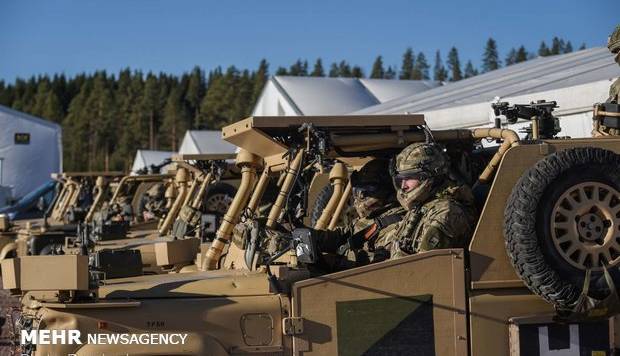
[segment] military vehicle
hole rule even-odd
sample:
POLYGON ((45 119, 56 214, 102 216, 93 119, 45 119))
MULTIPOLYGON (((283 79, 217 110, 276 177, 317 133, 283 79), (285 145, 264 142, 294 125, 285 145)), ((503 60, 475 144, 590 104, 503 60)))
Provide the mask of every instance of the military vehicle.
MULTIPOLYGON (((100 192, 121 178, 123 174, 119 172, 65 172, 51 174, 52 179, 56 182, 55 193, 52 201, 45 212, 43 218, 10 221, 2 217, 3 222, 0 226, 0 259, 17 254, 27 254, 28 249, 26 236, 33 232, 49 231, 51 235, 63 235, 76 232, 77 222, 82 220, 88 213, 94 209, 100 192)), ((46 247, 43 245, 36 248, 40 250, 46 247)))
POLYGON ((252 117, 223 128, 223 138, 241 148, 236 161, 242 176, 239 189, 209 249, 197 255, 201 271, 101 281, 88 271, 87 256, 32 256, 2 261, 4 288, 22 295, 23 313, 17 327, 27 331, 78 329, 84 334, 132 334, 173 332, 188 333, 188 341, 182 345, 92 344, 21 345, 21 352, 39 354, 193 354, 216 355, 245 354, 309 354, 525 355, 568 354, 611 355, 619 344, 616 334, 617 293, 615 286, 620 238, 620 138, 557 139, 557 122, 551 113, 553 105, 541 103, 520 106, 496 105, 496 111, 512 120, 524 119, 533 121, 523 141, 514 131, 498 128, 428 131, 422 115, 319 117, 252 117), (436 250, 324 275, 314 269, 321 256, 309 231, 300 228, 314 171, 331 167, 334 196, 314 228, 333 228, 348 197, 344 164, 354 168, 371 157, 390 156, 410 143, 429 140, 443 144, 452 160, 454 172, 473 185, 481 208, 479 220, 469 244, 464 248, 436 250), (266 184, 274 174, 284 171, 280 190, 266 218, 257 217, 256 208, 266 184), (498 142, 495 148, 481 148, 484 140, 498 142), (48 271, 45 280, 38 277, 42 270, 48 271))
MULTIPOLYGON (((122 207, 111 208, 112 215, 107 211, 90 225, 86 225, 79 235, 66 241, 63 250, 66 254, 81 254, 90 253, 91 265, 94 263, 98 272, 102 273, 105 279, 153 273, 177 271, 186 266, 192 264, 201 243, 211 240, 215 231, 235 194, 239 173, 227 162, 235 155, 223 154, 185 154, 173 156, 176 167, 174 179, 170 179, 166 189, 166 205, 158 219, 132 225, 132 230, 126 231, 115 226, 128 227, 127 221, 110 219, 110 215, 115 216, 122 215, 122 207), (158 255, 158 249, 175 251, 175 256, 169 258, 158 255), (150 224, 149 228, 135 229, 138 224, 150 224)), ((148 181, 149 175, 132 177, 134 179, 148 181)), ((148 200, 141 210, 150 210, 148 200)), ((131 205, 136 205, 135 197, 131 205)), ((148 191, 154 189, 149 186, 148 191)))

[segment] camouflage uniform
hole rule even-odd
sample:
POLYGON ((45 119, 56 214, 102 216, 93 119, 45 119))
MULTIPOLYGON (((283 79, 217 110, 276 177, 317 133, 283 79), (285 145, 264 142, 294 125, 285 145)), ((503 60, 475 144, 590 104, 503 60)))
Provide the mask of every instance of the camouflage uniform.
MULTIPOLYGON (((608 47, 611 53, 615 55, 615 60, 620 66, 620 25, 618 25, 608 40, 608 47)), ((620 129, 603 126, 595 116, 594 121, 592 134, 594 137, 601 136, 607 136, 611 135, 616 136, 620 136, 620 129)), ((610 87, 609 93, 609 97, 605 103, 619 103, 620 87, 620 78, 617 78, 610 87)))
POLYGON ((396 158, 392 172, 399 202, 408 210, 402 221, 393 232, 392 240, 397 241, 391 245, 391 258, 399 258, 407 255, 434 249, 464 247, 473 232, 477 216, 472 192, 468 186, 458 184, 449 178, 449 160, 447 156, 438 145, 426 143, 415 143, 405 148, 396 158), (417 187, 405 192, 399 183, 401 179, 414 179, 419 182, 417 187))
POLYGON ((143 198, 143 210, 142 214, 145 221, 151 220, 157 218, 163 218, 167 211, 166 204, 166 200, 164 196, 164 192, 165 188, 163 184, 157 183, 151 186, 143 198))
POLYGON ((351 176, 351 181, 353 193, 353 204, 358 216, 349 227, 343 227, 326 232, 321 244, 321 251, 326 252, 338 252, 343 255, 347 255, 349 260, 354 261, 357 266, 373 262, 378 262, 389 258, 389 253, 394 236, 393 231, 406 211, 400 206, 394 198, 394 191, 390 184, 386 184, 390 178, 388 172, 388 161, 377 159, 365 164, 358 172, 354 172, 351 176))

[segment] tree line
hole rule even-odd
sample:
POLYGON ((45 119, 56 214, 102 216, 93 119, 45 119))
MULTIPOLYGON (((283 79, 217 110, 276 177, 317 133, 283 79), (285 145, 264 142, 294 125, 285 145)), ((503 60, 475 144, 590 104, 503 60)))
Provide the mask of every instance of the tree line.
MULTIPOLYGON (((58 123, 63 127, 63 158, 65 171, 96 170, 129 170, 137 149, 177 150, 181 139, 187 129, 218 129, 241 118, 249 116, 269 76, 269 64, 264 58, 253 71, 230 66, 225 70, 219 67, 207 72, 197 66, 190 71, 180 75, 145 73, 138 70, 124 69, 117 74, 110 74, 105 71, 79 74, 70 78, 62 74, 35 76, 28 79, 17 78, 13 84, 0 81, 0 104, 58 123)), ((423 51, 416 53, 408 47, 403 54, 400 68, 384 65, 382 56, 377 56, 370 70, 369 78, 413 80, 429 80, 456 81, 539 56, 544 56, 572 52, 572 43, 555 37, 549 46, 543 41, 537 52, 529 52, 522 46, 510 49, 503 63, 499 56, 496 42, 491 38, 487 41, 482 58, 482 67, 478 70, 470 60, 462 68, 457 48, 453 47, 448 51, 447 60, 443 61, 439 50, 435 51, 434 65, 432 69, 423 51)), ((326 77, 366 77, 363 69, 344 60, 332 63, 327 70, 319 57, 310 69, 307 60, 299 59, 290 66, 276 68, 275 75, 326 77)))

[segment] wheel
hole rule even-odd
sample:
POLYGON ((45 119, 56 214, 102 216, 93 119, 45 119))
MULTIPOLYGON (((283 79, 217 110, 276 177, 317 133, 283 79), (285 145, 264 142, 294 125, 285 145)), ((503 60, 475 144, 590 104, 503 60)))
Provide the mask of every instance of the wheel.
POLYGON ((527 286, 534 292, 561 309, 570 309, 581 293, 587 269, 592 272, 589 288, 591 296, 600 298, 610 293, 602 271, 607 268, 617 286, 620 279, 619 268, 609 268, 620 265, 620 156, 611 151, 590 147, 568 149, 549 155, 525 172, 512 191, 506 206, 504 224, 507 252, 514 267, 527 286))
POLYGON ((227 212, 230 205, 236 193, 236 189, 230 185, 225 183, 219 183, 208 191, 207 197, 205 198, 203 206, 203 210, 207 213, 214 214, 221 217, 227 212))
MULTIPOLYGON (((317 195, 310 217, 311 226, 315 226, 316 223, 319 219, 323 211, 327 205, 333 192, 333 187, 331 184, 327 184, 317 195)), ((351 202, 351 197, 348 205, 344 207, 342 216, 339 220, 338 226, 346 226, 356 217, 356 213, 351 202)))

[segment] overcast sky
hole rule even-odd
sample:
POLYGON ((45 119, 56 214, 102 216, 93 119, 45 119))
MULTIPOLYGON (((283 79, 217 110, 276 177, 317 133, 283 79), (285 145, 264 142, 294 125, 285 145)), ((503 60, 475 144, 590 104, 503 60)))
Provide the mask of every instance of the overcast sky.
POLYGON ((528 50, 536 51, 542 39, 549 43, 554 35, 571 41, 575 49, 584 43, 589 47, 604 45, 609 34, 620 20, 620 0, 544 0, 506 1, 502 0, 438 1, 375 0, 371 1, 303 0, 221 0, 215 1, 199 0, 74 0, 0 0, 0 78, 11 83, 15 78, 43 74, 64 73, 68 75, 102 69, 115 73, 125 67, 143 70, 179 74, 198 65, 208 70, 220 65, 254 69, 262 57, 268 59, 272 74, 279 65, 288 66, 298 58, 307 59, 311 65, 320 56, 326 69, 331 62, 344 59, 365 69, 367 75, 376 55, 383 55, 385 64, 399 66, 403 51, 410 46, 416 53, 423 50, 432 66, 435 50, 440 49, 444 60, 450 46, 459 48, 462 65, 470 58, 479 67, 485 41, 491 36, 497 40, 502 60, 510 48, 524 44, 528 50))

